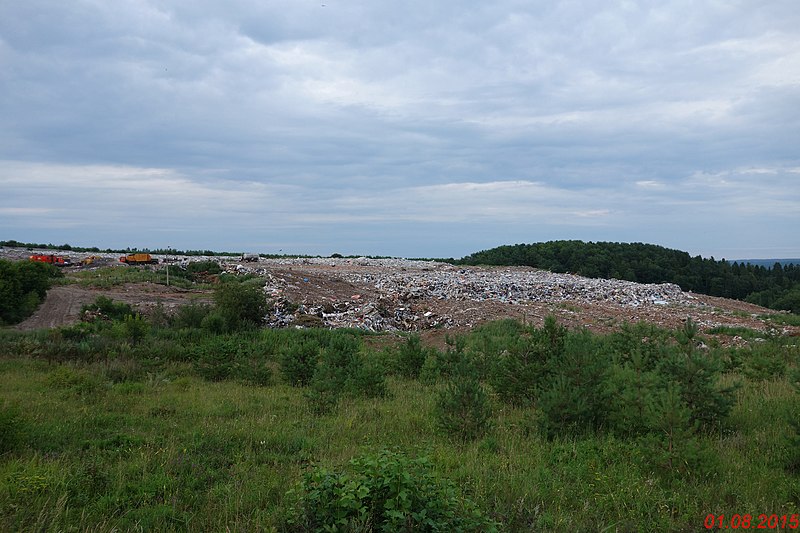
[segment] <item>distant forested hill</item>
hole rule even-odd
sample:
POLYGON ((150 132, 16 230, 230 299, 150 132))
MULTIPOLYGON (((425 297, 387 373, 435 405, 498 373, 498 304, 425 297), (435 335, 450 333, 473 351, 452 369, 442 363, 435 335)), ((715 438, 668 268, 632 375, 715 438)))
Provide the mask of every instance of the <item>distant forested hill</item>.
POLYGON ((588 242, 578 241, 551 241, 543 243, 507 245, 474 253, 454 262, 465 265, 506 265, 529 266, 557 272, 568 272, 590 277, 620 279, 645 283, 674 282, 684 290, 742 300, 775 309, 788 310, 800 315, 800 264, 782 265, 778 263, 770 267, 691 256, 686 252, 643 243, 588 242))

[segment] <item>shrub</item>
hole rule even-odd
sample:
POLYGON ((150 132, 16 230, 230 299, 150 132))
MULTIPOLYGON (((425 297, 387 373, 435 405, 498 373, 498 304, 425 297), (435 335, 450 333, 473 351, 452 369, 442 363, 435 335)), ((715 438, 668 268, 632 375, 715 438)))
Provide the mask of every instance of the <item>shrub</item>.
POLYGON ((227 327, 229 331, 261 325, 267 313, 267 305, 265 296, 261 286, 248 283, 229 282, 220 284, 214 292, 214 300, 217 310, 223 315, 227 327))
POLYGON ((452 337, 446 336, 446 341, 447 347, 445 351, 433 349, 429 350, 420 372, 420 380, 425 383, 429 384, 433 384, 442 379, 446 379, 455 373, 458 366, 467 360, 465 350, 467 337, 461 336, 452 337))
POLYGON ((569 335, 563 343, 560 353, 555 351, 548 364, 550 379, 539 387, 542 392, 537 402, 542 415, 542 429, 549 438, 562 433, 580 434, 597 429, 602 425, 607 407, 604 390, 605 381, 608 371, 609 363, 599 350, 594 337, 586 330, 569 335))
POLYGON ((242 362, 237 368, 237 376, 246 383, 258 386, 267 386, 272 383, 273 375, 272 369, 265 361, 252 358, 242 362))
POLYGON ((415 378, 419 377, 422 367, 430 351, 425 349, 421 344, 420 338, 418 334, 413 334, 407 338, 406 342, 399 347, 397 351, 397 369, 400 375, 409 378, 415 378))
POLYGON ((439 394, 434 413, 438 425, 441 430, 457 440, 464 442, 472 441, 482 436, 489 428, 491 424, 492 410, 490 401, 487 394, 480 384, 474 372, 465 364, 460 367, 454 379, 439 394))
POLYGON ((744 374, 749 378, 753 380, 769 380, 783 377, 787 368, 787 364, 781 349, 772 342, 765 341, 754 345, 748 351, 743 354, 744 366, 744 374))
POLYGON ((673 353, 663 359, 659 367, 659 372, 665 381, 677 385, 684 403, 688 407, 692 421, 696 421, 706 428, 710 428, 722 424, 726 419, 733 405, 735 386, 723 387, 718 385, 722 367, 721 361, 714 357, 696 353, 673 353))
POLYGON ((324 348, 310 384, 310 389, 306 394, 313 411, 318 414, 326 414, 334 408, 342 394, 348 394, 352 396, 372 397, 385 395, 386 391, 383 366, 374 361, 367 361, 360 351, 360 343, 357 338, 346 334, 337 334, 330 338, 328 346, 324 348))
POLYGON ((607 402, 606 406, 605 423, 609 431, 620 437, 632 437, 646 434, 650 431, 652 424, 651 416, 655 407, 654 403, 663 390, 661 381, 656 373, 644 370, 639 366, 629 363, 622 366, 615 366, 610 369, 604 384, 604 396, 607 402))
POLYGON ((788 420, 788 432, 784 439, 784 444, 786 451, 785 470, 790 473, 796 475, 800 474, 800 409, 795 409, 795 416, 788 420))
POLYGON ((309 384, 314 374, 320 354, 321 348, 318 342, 310 338, 304 338, 283 347, 279 352, 279 359, 282 373, 286 381, 293 386, 305 386, 309 384))
POLYGON ((654 403, 651 419, 653 423, 651 433, 643 439, 646 455, 651 465, 667 477, 685 478, 689 476, 701 476, 713 473, 716 466, 712 453, 695 437, 700 423, 692 420, 692 412, 687 407, 682 399, 680 389, 671 383, 665 391, 654 403))
POLYGON ((195 347, 192 354, 195 360, 194 365, 195 370, 199 376, 209 381, 221 381, 227 379, 232 375, 234 367, 234 362, 239 358, 239 348, 236 342, 230 339, 223 337, 213 337, 203 344, 195 347))
POLYGON ((300 484, 287 495, 294 500, 287 519, 289 529, 296 531, 373 531, 396 532, 425 531, 475 531, 490 532, 497 531, 497 524, 482 514, 473 502, 459 494, 452 482, 438 478, 431 471, 431 465, 427 458, 408 459, 404 454, 384 450, 376 455, 365 455, 350 461, 350 472, 334 472, 318 466, 306 474, 300 484))
POLYGON ((202 329, 214 334, 220 334, 225 333, 228 329, 227 321, 221 311, 215 309, 211 311, 202 318, 200 325, 202 329))
POLYGON ((129 304, 121 302, 114 302, 111 298, 104 296, 98 296, 94 303, 82 306, 81 311, 82 315, 87 312, 97 313, 112 320, 123 320, 126 316, 135 314, 132 308, 129 304))
POLYGON ((209 313, 211 309, 208 305, 198 304, 190 304, 179 307, 172 319, 173 326, 179 328, 200 328, 203 320, 209 313))
POLYGON ((138 314, 134 315, 126 315, 123 322, 123 329, 125 337, 131 344, 136 345, 144 339, 149 331, 149 324, 138 314))
POLYGON ((47 384, 54 389, 66 391, 82 398, 91 398, 100 393, 102 384, 99 378, 95 375, 87 371, 76 369, 66 366, 59 366, 47 376, 47 384))

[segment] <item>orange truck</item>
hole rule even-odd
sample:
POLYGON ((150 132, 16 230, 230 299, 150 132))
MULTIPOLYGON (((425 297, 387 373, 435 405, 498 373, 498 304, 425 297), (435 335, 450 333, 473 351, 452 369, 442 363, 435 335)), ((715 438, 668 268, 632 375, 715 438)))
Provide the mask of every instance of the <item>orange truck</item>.
POLYGON ((70 266, 71 262, 69 258, 64 257, 51 254, 34 254, 29 257, 30 261, 47 263, 52 264, 56 266, 70 266))
POLYGON ((121 256, 119 259, 120 262, 125 263, 129 265, 156 264, 158 263, 158 259, 153 258, 150 254, 142 253, 137 253, 133 254, 129 254, 125 256, 121 256))

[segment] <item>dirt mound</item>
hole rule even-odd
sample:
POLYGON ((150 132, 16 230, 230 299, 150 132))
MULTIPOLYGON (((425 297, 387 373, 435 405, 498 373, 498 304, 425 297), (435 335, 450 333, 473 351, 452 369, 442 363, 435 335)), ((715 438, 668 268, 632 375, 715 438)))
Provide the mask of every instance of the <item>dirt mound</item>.
MULTIPOLYGON (((668 328, 677 328, 688 318, 694 319, 704 331, 718 326, 741 327, 765 331, 773 327, 762 318, 773 311, 743 302, 688 293, 671 284, 640 284, 617 280, 593 279, 520 267, 459 267, 443 263, 397 259, 272 259, 243 264, 235 260, 210 257, 199 257, 192 260, 216 260, 229 273, 259 275, 264 281, 264 292, 274 304, 268 321, 275 327, 306 325, 359 328, 371 331, 421 331, 434 338, 441 332, 467 329, 491 320, 512 318, 539 325, 549 313, 569 327, 586 327, 595 331, 609 331, 625 323, 644 321, 668 328)), ((81 307, 102 295, 130 304, 146 314, 159 303, 169 310, 196 300, 211 301, 210 291, 188 291, 151 283, 136 283, 103 290, 70 285, 53 287, 39 310, 16 328, 24 330, 52 327, 78 322, 81 307)), ((799 335, 800 327, 782 327, 779 333, 799 335)))

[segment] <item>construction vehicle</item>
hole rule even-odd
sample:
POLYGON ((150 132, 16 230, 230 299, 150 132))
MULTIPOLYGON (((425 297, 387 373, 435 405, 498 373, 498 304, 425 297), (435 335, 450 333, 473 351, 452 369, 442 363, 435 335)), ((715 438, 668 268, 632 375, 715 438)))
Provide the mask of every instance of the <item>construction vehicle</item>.
POLYGON ((120 262, 130 265, 157 264, 159 259, 153 258, 150 254, 144 253, 136 253, 134 254, 129 254, 125 256, 121 256, 119 259, 120 262))
POLYGON ((61 267, 68 266, 72 264, 69 258, 64 257, 51 254, 34 254, 29 257, 30 261, 46 263, 61 267))
POLYGON ((87 266, 91 265, 97 261, 101 260, 102 258, 98 256, 93 255, 85 258, 80 262, 82 266, 87 266))

